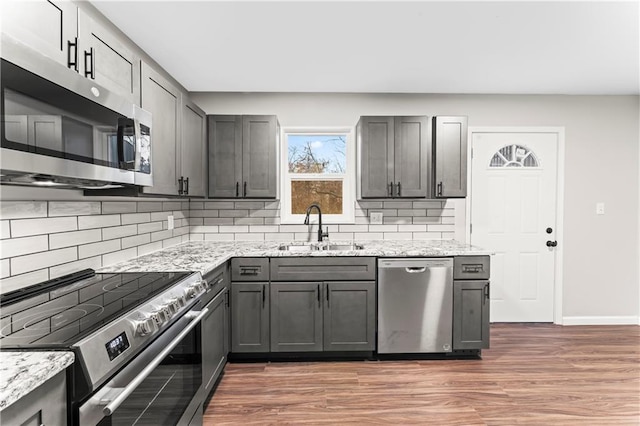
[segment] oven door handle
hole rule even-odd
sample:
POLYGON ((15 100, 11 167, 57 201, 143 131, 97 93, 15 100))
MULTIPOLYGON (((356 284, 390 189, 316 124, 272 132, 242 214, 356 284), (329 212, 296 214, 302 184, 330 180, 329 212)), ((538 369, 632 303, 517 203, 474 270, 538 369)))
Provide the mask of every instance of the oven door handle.
POLYGON ((139 375, 135 378, 122 390, 120 394, 108 403, 103 409, 103 414, 107 416, 111 416, 125 400, 128 396, 132 394, 136 389, 170 353, 191 330, 196 327, 199 322, 208 314, 209 309, 205 308, 200 311, 193 311, 186 314, 194 318, 167 347, 142 370, 139 375))

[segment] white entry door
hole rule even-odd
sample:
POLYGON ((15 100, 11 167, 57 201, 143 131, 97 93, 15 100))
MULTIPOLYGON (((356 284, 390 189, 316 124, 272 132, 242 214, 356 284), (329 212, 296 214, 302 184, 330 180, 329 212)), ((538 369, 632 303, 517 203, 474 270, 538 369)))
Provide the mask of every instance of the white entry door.
POLYGON ((491 267, 491 322, 554 322, 554 291, 556 212, 558 133, 548 132, 472 132, 471 223, 471 243, 493 251, 491 267))

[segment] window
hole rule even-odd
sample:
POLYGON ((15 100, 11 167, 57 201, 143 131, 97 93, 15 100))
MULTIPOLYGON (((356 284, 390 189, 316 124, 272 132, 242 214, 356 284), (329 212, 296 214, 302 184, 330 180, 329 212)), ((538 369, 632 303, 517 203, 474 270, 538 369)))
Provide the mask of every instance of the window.
POLYGON ((493 168, 524 167, 538 167, 539 165, 537 158, 534 153, 524 146, 514 144, 505 146, 495 153, 490 162, 489 167, 493 168))
MULTIPOLYGON (((282 166, 282 180, 281 223, 302 224, 308 207, 312 204, 317 204, 322 208, 323 223, 354 223, 355 175, 354 146, 351 129, 333 128, 331 129, 283 129, 282 166)), ((315 209, 310 222, 317 223, 315 209)))

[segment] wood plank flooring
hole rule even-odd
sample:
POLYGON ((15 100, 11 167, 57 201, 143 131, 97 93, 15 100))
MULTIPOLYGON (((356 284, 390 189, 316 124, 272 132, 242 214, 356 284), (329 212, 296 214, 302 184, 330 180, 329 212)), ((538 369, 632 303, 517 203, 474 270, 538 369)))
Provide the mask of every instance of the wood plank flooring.
POLYGON ((364 424, 489 425, 640 425, 640 326, 558 326, 547 324, 492 324, 491 329, 491 349, 483 350, 483 360, 409 361, 302 362, 228 364, 223 378, 205 411, 204 425, 331 424, 337 425, 355 423, 364 424))

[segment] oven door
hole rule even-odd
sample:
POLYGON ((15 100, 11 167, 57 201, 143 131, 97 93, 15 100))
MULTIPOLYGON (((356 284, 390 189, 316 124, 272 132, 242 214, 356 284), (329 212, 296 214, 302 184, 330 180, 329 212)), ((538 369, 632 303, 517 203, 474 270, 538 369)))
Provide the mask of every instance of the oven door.
POLYGON ((208 312, 206 308, 201 311, 192 310, 177 321, 125 367, 111 380, 93 394, 79 409, 79 425, 163 425, 198 424, 202 417, 202 378, 201 321, 208 312))

